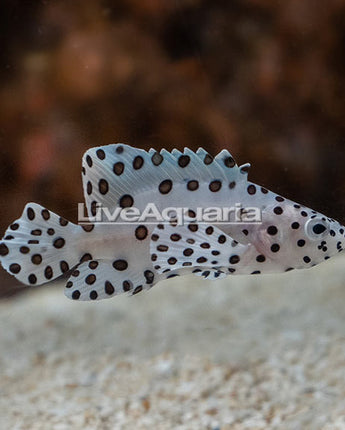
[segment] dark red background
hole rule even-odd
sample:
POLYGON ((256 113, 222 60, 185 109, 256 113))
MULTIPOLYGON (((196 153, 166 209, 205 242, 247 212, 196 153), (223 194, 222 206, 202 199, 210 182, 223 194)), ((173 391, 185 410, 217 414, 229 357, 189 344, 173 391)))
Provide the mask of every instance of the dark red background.
MULTIPOLYGON (((296 0, 282 1, 254 0, 183 0, 177 1, 143 0, 104 1, 94 0, 53 1, 26 1, 2 0, 0 7, 0 147, 1 235, 9 223, 19 216, 26 202, 35 201, 75 221, 77 202, 82 201, 80 170, 81 157, 86 148, 120 141, 144 148, 204 147, 214 154, 227 147, 240 163, 252 162, 250 179, 286 196, 344 221, 345 103, 345 3, 339 0, 296 0)), ((6 287, 10 278, 1 269, 0 275, 6 287)))

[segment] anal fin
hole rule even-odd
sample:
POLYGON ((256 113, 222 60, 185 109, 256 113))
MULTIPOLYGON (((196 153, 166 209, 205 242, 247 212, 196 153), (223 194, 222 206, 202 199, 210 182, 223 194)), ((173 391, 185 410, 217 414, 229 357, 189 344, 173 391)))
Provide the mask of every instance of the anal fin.
POLYGON ((113 297, 113 296, 125 293, 130 295, 134 295, 153 286, 154 274, 148 270, 143 273, 133 271, 127 268, 125 260, 117 260, 113 261, 105 260, 92 260, 80 264, 72 273, 66 285, 65 294, 68 298, 81 301, 100 300, 113 297))

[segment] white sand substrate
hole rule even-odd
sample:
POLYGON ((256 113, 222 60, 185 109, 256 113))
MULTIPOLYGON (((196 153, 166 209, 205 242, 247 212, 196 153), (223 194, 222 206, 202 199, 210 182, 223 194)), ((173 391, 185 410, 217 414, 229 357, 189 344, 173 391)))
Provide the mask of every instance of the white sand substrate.
POLYGON ((134 297, 120 297, 100 302, 85 303, 69 301, 63 294, 63 284, 57 284, 28 290, 23 294, 0 302, 0 430, 141 429, 188 429, 236 430, 245 429, 338 430, 345 429, 345 258, 338 257, 312 269, 279 275, 231 277, 215 282, 201 280, 193 276, 172 279, 134 297))

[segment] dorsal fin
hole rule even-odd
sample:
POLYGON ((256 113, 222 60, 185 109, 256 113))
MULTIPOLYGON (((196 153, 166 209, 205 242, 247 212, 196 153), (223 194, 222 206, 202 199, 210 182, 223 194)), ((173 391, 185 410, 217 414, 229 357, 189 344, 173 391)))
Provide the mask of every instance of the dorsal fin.
POLYGON ((183 153, 175 149, 171 153, 164 149, 159 152, 152 149, 147 151, 122 144, 112 144, 106 146, 91 148, 83 155, 83 181, 84 193, 89 214, 93 215, 92 207, 97 203, 112 209, 120 205, 120 197, 129 194, 134 196, 150 189, 165 180, 172 180, 176 182, 183 182, 191 179, 208 182, 213 179, 232 181, 241 178, 246 179, 228 151, 223 150, 214 159, 208 152, 201 148, 194 152, 186 147, 183 153))
POLYGON ((239 165, 239 170, 241 174, 245 175, 247 177, 251 166, 250 163, 246 163, 244 164, 240 166, 239 165))

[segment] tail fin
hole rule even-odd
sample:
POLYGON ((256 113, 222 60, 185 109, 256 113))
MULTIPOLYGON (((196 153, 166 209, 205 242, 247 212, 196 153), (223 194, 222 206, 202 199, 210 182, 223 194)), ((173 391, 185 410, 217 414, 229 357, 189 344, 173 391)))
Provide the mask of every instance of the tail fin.
POLYGON ((76 246, 77 241, 75 236, 80 230, 79 226, 69 222, 63 218, 35 203, 29 203, 25 207, 21 217, 12 224, 7 230, 3 239, 0 243, 0 260, 3 267, 11 274, 26 285, 39 285, 52 280, 58 277, 79 263, 79 252, 76 246))

